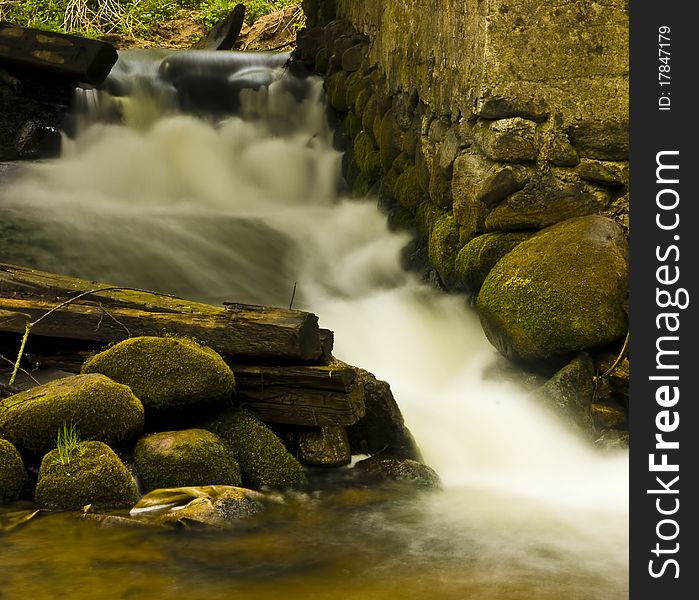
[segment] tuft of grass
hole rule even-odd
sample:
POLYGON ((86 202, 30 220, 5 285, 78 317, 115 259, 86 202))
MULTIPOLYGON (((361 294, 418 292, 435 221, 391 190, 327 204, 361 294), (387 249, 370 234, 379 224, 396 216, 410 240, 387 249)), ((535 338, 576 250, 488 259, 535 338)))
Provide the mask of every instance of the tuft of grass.
POLYGON ((72 422, 69 425, 65 423, 59 428, 57 438, 57 451, 58 456, 57 461, 64 466, 69 464, 72 456, 79 444, 81 440, 77 429, 72 422))

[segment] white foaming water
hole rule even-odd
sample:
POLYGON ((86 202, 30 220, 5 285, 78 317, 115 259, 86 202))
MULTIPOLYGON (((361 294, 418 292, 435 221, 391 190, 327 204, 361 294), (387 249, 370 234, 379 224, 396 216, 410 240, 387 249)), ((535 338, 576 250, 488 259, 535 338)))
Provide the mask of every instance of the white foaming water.
POLYGON ((627 454, 603 455, 589 448, 514 384, 484 374, 497 358, 464 298, 439 294, 402 269, 400 255, 408 236, 390 232, 373 199, 360 200, 338 197, 340 156, 332 148, 318 80, 301 106, 277 85, 242 93, 242 118, 232 117, 217 123, 158 109, 152 96, 139 104, 137 94, 127 99, 126 124, 92 124, 66 146, 63 158, 34 166, 28 176, 4 190, 0 205, 6 229, 8 257, 38 267, 215 302, 229 300, 288 306, 294 282, 299 287, 294 306, 314 311, 336 334, 335 355, 388 381, 427 462, 441 474, 446 491, 425 499, 426 524, 467 547, 476 538, 496 560, 537 560, 529 555, 538 543, 569 556, 569 563, 585 565, 624 588, 627 546, 627 454))

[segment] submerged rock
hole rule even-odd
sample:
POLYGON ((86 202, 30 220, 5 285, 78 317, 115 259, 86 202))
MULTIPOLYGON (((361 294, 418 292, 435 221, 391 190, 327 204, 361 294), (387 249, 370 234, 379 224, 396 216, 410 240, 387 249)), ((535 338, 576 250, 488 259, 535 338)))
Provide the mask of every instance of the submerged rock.
POLYGON ((414 460, 381 455, 376 455, 356 463, 355 468, 365 472, 370 477, 407 483, 430 488, 441 488, 439 475, 430 467, 414 460))
POLYGON ((14 446, 6 440, 0 438, 0 503, 11 502, 18 499, 22 493, 27 483, 27 473, 20 455, 14 446))
POLYGON ((223 413, 214 419, 210 426, 231 448, 244 474, 251 483, 256 486, 284 487, 297 486, 307 482, 302 466, 288 451, 281 440, 259 419, 249 410, 231 410, 223 413))
POLYGON ((231 449, 215 434, 203 429, 190 429, 186 430, 155 433, 142 437, 136 445, 134 458, 143 488, 147 490, 187 486, 208 485, 231 485, 236 486, 241 484, 240 468, 231 449))
POLYGON ((299 459, 304 463, 310 466, 327 467, 336 467, 346 465, 351 462, 351 454, 349 441, 345 428, 340 426, 322 427, 304 431, 299 434, 299 459))
POLYGON ((55 447, 57 432, 64 424, 72 424, 83 439, 99 440, 111 445, 120 445, 135 439, 142 430, 144 421, 144 410, 141 403, 126 385, 119 384, 101 374, 85 374, 55 380, 0 401, 0 434, 21 450, 33 454, 43 454, 55 447))
POLYGON ((553 408, 559 415, 564 417, 575 427, 579 428, 586 434, 591 434, 593 430, 592 414, 591 410, 594 391, 594 377, 595 373, 594 364, 590 356, 585 353, 581 353, 559 371, 537 391, 537 395, 553 408))
POLYGON ((211 403, 228 400, 235 391, 235 379, 232 371, 217 352, 190 339, 185 338, 144 336, 127 339, 96 355, 85 362, 82 368, 82 373, 101 373, 119 382, 129 386, 142 402, 146 410, 188 406, 204 402, 211 403))
POLYGON ((477 307, 485 333, 491 343, 506 357, 528 360, 539 360, 568 355, 612 342, 625 334, 629 323, 624 307, 628 281, 627 244, 623 229, 613 221, 601 216, 593 215, 569 220, 541 231, 518 245, 495 265, 485 280, 478 296, 477 307))
POLYGON ((138 497, 136 483, 128 469, 111 448, 100 441, 80 442, 68 455, 59 453, 59 449, 55 449, 45 455, 40 467, 35 496, 36 502, 43 508, 69 510, 78 510, 89 504, 98 509, 131 507, 138 497))
POLYGON ((131 510, 130 515, 138 519, 147 519, 147 522, 161 524, 183 524, 194 523, 216 527, 227 527, 241 519, 251 517, 264 509, 264 502, 269 501, 269 497, 256 491, 234 486, 214 485, 216 486, 199 486, 159 489, 144 495, 131 510))

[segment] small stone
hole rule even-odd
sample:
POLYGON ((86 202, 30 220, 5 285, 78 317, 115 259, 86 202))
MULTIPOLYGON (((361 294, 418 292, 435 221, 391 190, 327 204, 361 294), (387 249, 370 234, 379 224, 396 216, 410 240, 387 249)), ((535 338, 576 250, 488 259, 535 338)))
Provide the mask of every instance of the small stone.
POLYGON ((439 489, 441 485, 438 474, 428 466, 414 460, 394 457, 378 454, 367 459, 360 461, 355 465, 355 469, 362 471, 372 477, 376 477, 380 479, 410 484, 422 487, 439 489))
POLYGON ((319 467, 336 467, 346 465, 351 462, 351 455, 349 441, 344 427, 335 426, 333 427, 324 427, 301 432, 299 436, 299 459, 306 465, 319 467))
POLYGON ((523 162, 532 161, 537 158, 538 152, 536 141, 536 123, 519 117, 501 119, 493 121, 481 121, 478 125, 475 132, 475 141, 481 147, 488 158, 496 161, 509 162, 523 162))

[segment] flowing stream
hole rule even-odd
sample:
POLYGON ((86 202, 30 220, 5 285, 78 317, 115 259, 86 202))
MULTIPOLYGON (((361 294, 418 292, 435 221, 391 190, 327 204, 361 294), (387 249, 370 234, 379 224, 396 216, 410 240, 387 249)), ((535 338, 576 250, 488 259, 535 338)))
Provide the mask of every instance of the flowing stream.
POLYGON ((123 54, 106 89, 117 95, 84 91, 78 136, 66 140, 62 158, 34 164, 17 180, 0 187, 0 256, 3 260, 118 284, 150 289, 215 303, 226 300, 288 306, 296 284, 294 306, 319 314, 321 326, 335 330, 335 355, 388 381, 427 462, 440 474, 445 489, 382 500, 380 492, 354 489, 292 494, 282 510, 228 532, 157 532, 135 529, 108 529, 65 515, 45 517, 0 537, 0 598, 162 598, 455 599, 622 599, 628 595, 628 478, 626 453, 602 454, 590 448, 499 371, 501 363, 464 298, 441 294, 401 267, 401 254, 409 236, 390 231, 373 198, 359 200, 341 195, 340 154, 333 149, 320 80, 296 81, 269 62, 225 58, 213 71, 204 64, 193 82, 175 80, 166 53, 134 52, 123 54))

